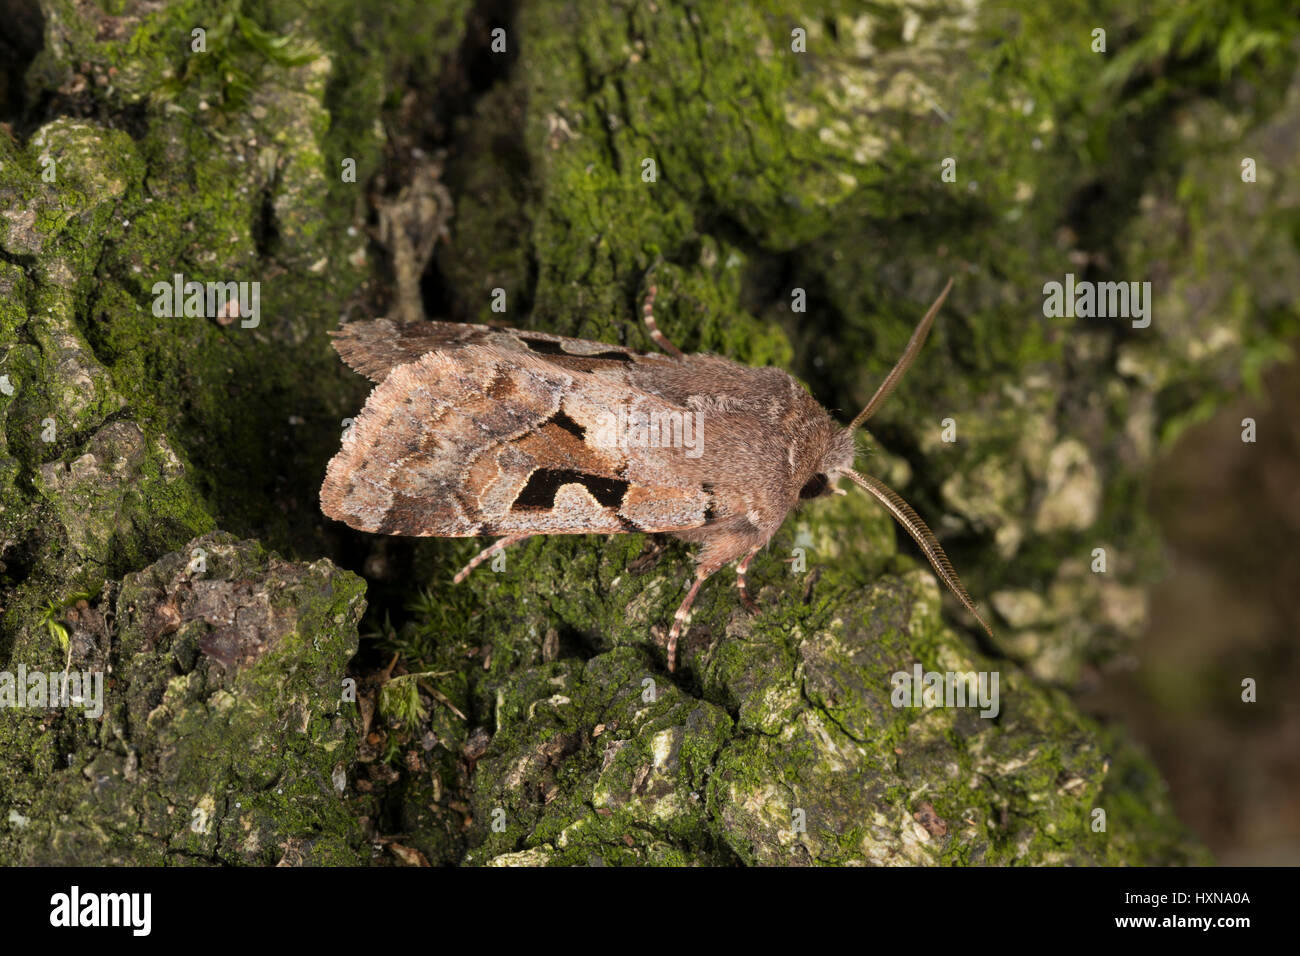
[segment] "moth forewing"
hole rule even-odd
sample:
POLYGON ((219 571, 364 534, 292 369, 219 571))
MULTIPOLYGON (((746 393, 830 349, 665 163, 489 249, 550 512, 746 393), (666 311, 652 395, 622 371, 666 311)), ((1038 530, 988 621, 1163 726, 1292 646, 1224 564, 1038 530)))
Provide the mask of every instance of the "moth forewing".
POLYGON ((660 398, 637 391, 622 381, 562 367, 524 347, 517 350, 489 341, 438 350, 397 367, 373 390, 342 449, 329 464, 321 495, 323 512, 360 530, 391 534, 456 537, 484 535, 618 533, 633 531, 672 531, 702 525, 708 506, 707 492, 679 481, 657 458, 647 463, 638 450, 591 440, 604 410, 621 405, 674 410, 660 398))

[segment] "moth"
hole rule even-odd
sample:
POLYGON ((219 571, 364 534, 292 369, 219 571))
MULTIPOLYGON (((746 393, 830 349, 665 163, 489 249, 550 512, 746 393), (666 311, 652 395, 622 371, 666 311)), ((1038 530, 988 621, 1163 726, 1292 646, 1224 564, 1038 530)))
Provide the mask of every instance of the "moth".
POLYGON ((452 537, 501 536, 454 576, 456 584, 497 552, 537 534, 666 533, 699 546, 693 579, 673 619, 666 646, 668 668, 675 671, 677 645, 702 584, 723 567, 736 563, 736 584, 745 607, 757 610, 745 584, 750 563, 800 502, 844 491, 836 483, 845 478, 875 497, 910 534, 942 580, 991 635, 934 534, 910 506, 878 479, 854 470, 855 431, 878 410, 915 359, 953 283, 951 279, 916 327, 902 356, 865 408, 844 428, 788 374, 777 367, 751 368, 712 354, 684 354, 658 330, 652 310, 657 289, 650 285, 643 307, 644 324, 662 354, 537 332, 470 324, 379 319, 351 323, 333 333, 333 345, 347 365, 377 383, 327 470, 320 497, 323 513, 358 530, 384 534, 452 537))

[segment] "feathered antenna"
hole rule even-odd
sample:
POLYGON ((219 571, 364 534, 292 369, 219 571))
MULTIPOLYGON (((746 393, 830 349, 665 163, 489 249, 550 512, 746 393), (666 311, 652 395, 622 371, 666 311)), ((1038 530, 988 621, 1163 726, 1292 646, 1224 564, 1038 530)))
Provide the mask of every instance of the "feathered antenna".
POLYGON ((953 285, 954 281, 951 277, 943 290, 915 329, 903 354, 864 409, 855 417, 848 427, 854 430, 870 418, 893 390, 920 351, 936 316, 953 285))
MULTIPOLYGON (((993 632, 980 614, 956 574, 947 556, 935 536, 921 518, 899 495, 875 478, 850 469, 846 473, 848 477, 878 500, 906 530, 923 552, 939 577, 991 637, 993 632)), ((893 390, 920 351, 937 314, 953 285, 951 277, 943 290, 915 329, 903 354, 865 408, 854 419, 848 428, 855 429, 870 418, 893 390)))

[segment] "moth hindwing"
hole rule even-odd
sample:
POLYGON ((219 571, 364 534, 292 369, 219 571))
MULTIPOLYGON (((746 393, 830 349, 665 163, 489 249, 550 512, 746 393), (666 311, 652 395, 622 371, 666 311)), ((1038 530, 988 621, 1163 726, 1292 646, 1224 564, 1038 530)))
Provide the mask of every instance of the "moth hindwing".
POLYGON ((675 669, 677 644, 702 583, 720 568, 735 563, 741 598, 753 608, 744 580, 750 562, 800 501, 837 492, 836 481, 846 477, 875 496, 916 540, 940 577, 987 630, 934 536, 910 507, 876 479, 854 472, 854 432, 879 406, 916 356, 952 281, 917 327, 902 358, 852 425, 843 428, 783 369, 747 367, 718 356, 682 353, 659 332, 653 318, 654 286, 643 309, 650 335, 668 354, 647 354, 612 345, 530 331, 438 322, 396 322, 386 319, 349 324, 334 335, 334 346, 347 364, 377 383, 327 471, 320 498, 325 514, 360 530, 376 533, 456 537, 501 535, 457 576, 457 581, 500 548, 537 534, 666 533, 699 545, 695 576, 668 632, 668 669, 675 669))

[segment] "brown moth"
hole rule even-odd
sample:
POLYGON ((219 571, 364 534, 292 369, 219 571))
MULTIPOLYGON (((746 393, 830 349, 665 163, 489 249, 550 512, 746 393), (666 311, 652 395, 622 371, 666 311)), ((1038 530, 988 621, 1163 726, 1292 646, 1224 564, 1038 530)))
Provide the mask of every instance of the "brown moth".
POLYGON ((909 505, 877 479, 854 471, 855 430, 878 410, 916 357, 952 284, 951 279, 913 333, 903 355, 867 405, 843 428, 787 372, 775 367, 753 368, 710 354, 685 355, 658 331, 652 313, 656 287, 650 286, 643 311, 649 334, 666 354, 646 354, 623 347, 536 332, 466 324, 382 319, 351 323, 334 333, 333 345, 348 365, 378 383, 327 470, 321 493, 322 512, 359 530, 377 533, 443 537, 502 536, 456 575, 455 582, 503 548, 537 534, 667 533, 700 545, 694 579, 674 618, 667 642, 668 668, 675 670, 677 643, 701 584, 721 568, 736 561, 739 593, 749 610, 756 610, 745 584, 747 567, 800 501, 839 492, 836 482, 845 477, 874 496, 915 540, 941 579, 991 635, 934 535, 909 505), (684 424, 695 424, 695 447, 686 447, 684 424), (656 441, 655 422, 666 425, 670 441, 656 441))

